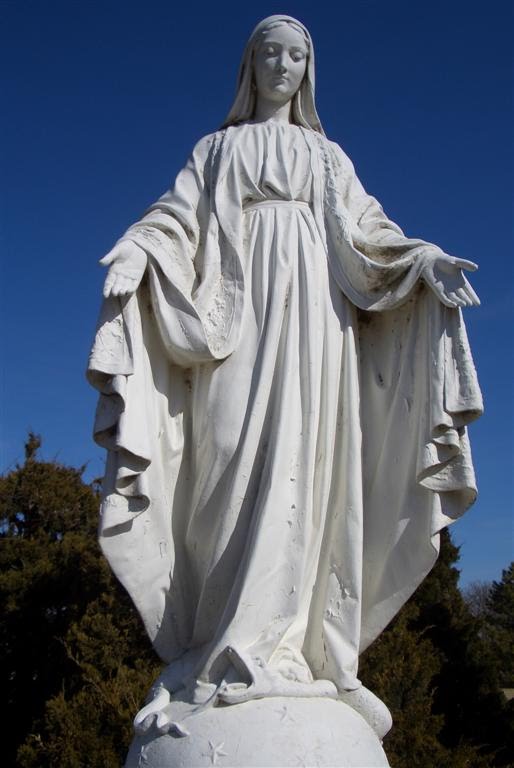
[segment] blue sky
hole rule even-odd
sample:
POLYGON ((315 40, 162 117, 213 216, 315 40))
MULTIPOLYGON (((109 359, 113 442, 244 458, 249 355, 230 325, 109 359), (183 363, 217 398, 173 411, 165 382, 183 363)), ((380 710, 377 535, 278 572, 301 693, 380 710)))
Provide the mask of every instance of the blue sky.
POLYGON ((512 2, 365 0, 348 2, 174 3, 169 0, 81 2, 70 0, 0 0, 0 62, 3 114, 0 124, 1 180, 1 270, 2 352, 0 470, 6 471, 23 458, 23 444, 28 428, 43 434, 43 456, 74 465, 87 464, 87 479, 103 474, 103 453, 90 439, 96 394, 85 383, 84 370, 98 312, 103 273, 97 262, 130 223, 170 185, 197 139, 219 126, 230 106, 242 46, 255 23, 271 13, 284 12, 302 19, 314 37, 317 61, 317 105, 326 133, 349 153, 366 188, 382 202, 387 213, 411 236, 420 236, 481 265, 472 282, 482 299, 482 308, 466 312, 467 325, 486 402, 486 415, 470 430, 481 496, 473 509, 453 529, 455 541, 461 545, 462 581, 498 578, 514 555, 513 536, 513 367, 512 110, 512 2))

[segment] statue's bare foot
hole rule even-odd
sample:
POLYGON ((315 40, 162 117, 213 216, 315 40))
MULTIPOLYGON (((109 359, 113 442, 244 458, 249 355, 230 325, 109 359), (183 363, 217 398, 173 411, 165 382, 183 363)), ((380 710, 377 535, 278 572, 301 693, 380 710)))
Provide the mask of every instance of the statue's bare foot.
POLYGON ((386 706, 378 697, 365 687, 362 686, 357 689, 340 691, 338 698, 355 710, 365 719, 378 736, 381 741, 392 726, 392 719, 391 714, 386 706))

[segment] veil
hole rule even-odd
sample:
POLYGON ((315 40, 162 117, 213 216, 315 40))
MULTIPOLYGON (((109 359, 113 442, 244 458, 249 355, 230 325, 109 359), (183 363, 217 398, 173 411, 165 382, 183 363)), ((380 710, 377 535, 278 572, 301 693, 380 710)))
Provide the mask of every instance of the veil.
POLYGON ((308 49, 308 56, 306 72, 302 82, 292 101, 292 123, 325 135, 315 105, 315 75, 314 50, 311 37, 306 27, 302 23, 287 15, 273 15, 262 20, 254 29, 248 41, 244 51, 239 70, 236 96, 231 108, 221 128, 225 128, 231 125, 235 125, 252 119, 255 109, 255 90, 253 74, 253 58, 256 45, 263 33, 276 26, 287 24, 300 33, 305 39, 308 49))

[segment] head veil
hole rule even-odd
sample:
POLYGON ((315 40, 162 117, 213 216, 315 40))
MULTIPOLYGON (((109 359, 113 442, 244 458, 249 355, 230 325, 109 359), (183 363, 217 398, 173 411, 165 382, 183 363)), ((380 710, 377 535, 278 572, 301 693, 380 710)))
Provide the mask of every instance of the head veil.
POLYGON ((248 41, 244 51, 239 71, 236 97, 222 128, 249 120, 254 116, 256 98, 253 71, 253 60, 255 48, 264 32, 279 25, 286 24, 302 34, 307 44, 308 49, 307 66, 305 75, 299 89, 293 98, 291 116, 293 123, 318 132, 324 134, 316 109, 314 96, 315 80, 314 51, 311 37, 307 29, 302 23, 287 15, 273 15, 262 20, 254 29, 248 41))

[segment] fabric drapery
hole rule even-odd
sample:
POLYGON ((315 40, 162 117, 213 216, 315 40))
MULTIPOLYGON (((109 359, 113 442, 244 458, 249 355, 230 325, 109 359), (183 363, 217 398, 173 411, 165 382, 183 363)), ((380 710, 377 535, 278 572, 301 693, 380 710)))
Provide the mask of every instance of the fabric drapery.
POLYGON ((421 270, 438 247, 405 236, 363 189, 348 158, 338 146, 306 128, 270 122, 229 127, 200 141, 174 186, 125 234, 148 253, 147 276, 136 295, 105 301, 89 366, 90 381, 101 391, 94 435, 108 450, 100 535, 102 547, 117 575, 132 596, 158 653, 168 663, 194 656, 193 676, 213 684, 225 673, 227 647, 291 680, 329 679, 340 689, 357 688, 357 656, 384 628, 434 564, 440 529, 460 516, 476 497, 475 483, 466 426, 481 413, 482 403, 460 310, 444 307, 420 281, 421 270))

